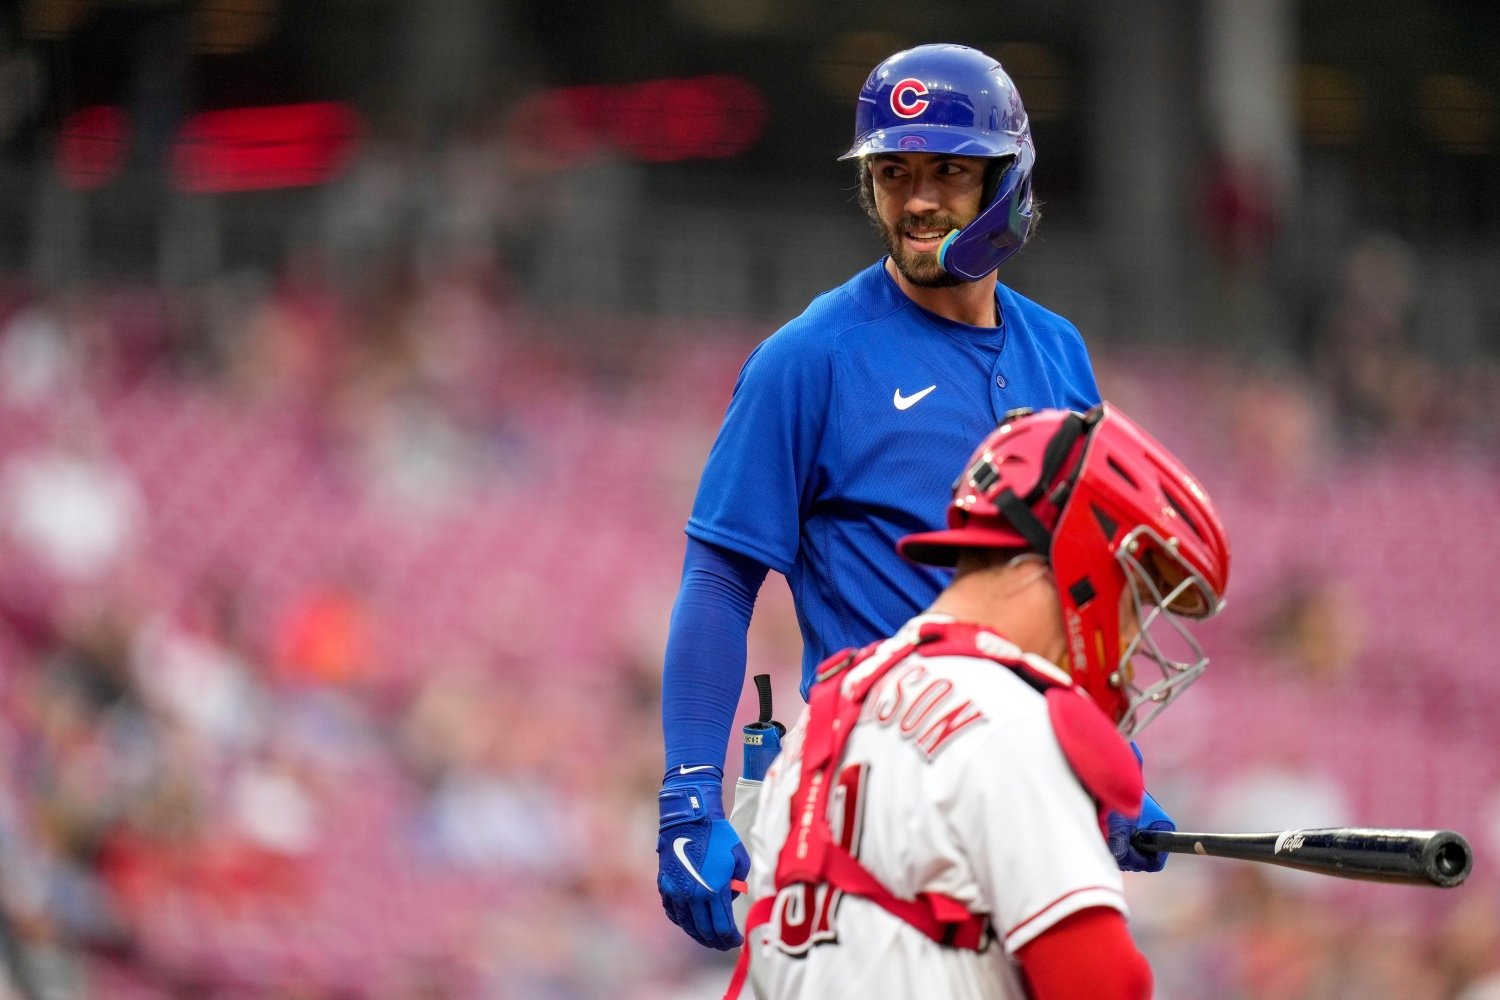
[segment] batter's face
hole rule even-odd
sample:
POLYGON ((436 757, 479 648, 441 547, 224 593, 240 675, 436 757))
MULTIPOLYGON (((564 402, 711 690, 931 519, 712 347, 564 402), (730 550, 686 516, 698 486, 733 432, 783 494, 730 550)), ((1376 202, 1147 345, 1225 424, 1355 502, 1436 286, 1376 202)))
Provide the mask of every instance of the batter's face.
POLYGON ((876 154, 869 163, 876 220, 891 258, 900 274, 915 286, 930 288, 952 287, 964 283, 941 268, 936 254, 945 235, 972 222, 980 211, 987 160, 975 157, 917 153, 876 154))

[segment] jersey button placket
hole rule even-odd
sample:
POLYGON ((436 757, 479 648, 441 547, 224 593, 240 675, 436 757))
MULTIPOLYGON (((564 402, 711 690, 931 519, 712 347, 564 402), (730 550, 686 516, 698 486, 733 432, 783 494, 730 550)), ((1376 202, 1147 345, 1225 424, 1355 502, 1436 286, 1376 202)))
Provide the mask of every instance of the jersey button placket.
POLYGON ((1004 357, 1005 344, 1008 332, 1000 303, 997 297, 996 306, 996 316, 1000 339, 999 348, 994 358, 990 391, 994 411, 997 418, 1015 404, 1007 402, 1006 392, 1009 382, 1001 367, 1004 357))
POLYGON ((1008 385, 1008 379, 999 368, 998 364, 993 370, 990 386, 990 392, 993 408, 997 416, 1005 412, 1011 404, 1007 403, 1005 390, 1008 385))

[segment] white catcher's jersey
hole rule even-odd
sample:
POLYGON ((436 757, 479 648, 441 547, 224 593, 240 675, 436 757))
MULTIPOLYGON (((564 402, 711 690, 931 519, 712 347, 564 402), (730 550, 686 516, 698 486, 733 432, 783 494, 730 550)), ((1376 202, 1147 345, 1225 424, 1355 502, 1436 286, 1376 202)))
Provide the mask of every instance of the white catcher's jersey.
MULTIPOLYGON (((773 998, 886 997, 1025 998, 1011 955, 1069 914, 1100 905, 1126 912, 1122 877, 1100 831, 1097 808, 1067 763, 1050 723, 1044 695, 994 661, 964 656, 925 657, 914 651, 871 691, 839 765, 829 803, 832 834, 894 895, 911 900, 921 892, 943 893, 990 917, 996 938, 981 951, 943 947, 873 902, 824 887, 791 886, 781 892, 769 920, 750 935, 750 977, 757 996, 773 998)), ((790 801, 799 783, 807 716, 805 709, 766 778, 749 842, 752 859, 748 893, 755 900, 772 894, 778 855, 790 829, 790 801)), ((845 689, 914 637, 922 622, 949 620, 930 614, 913 620, 869 659, 845 673, 845 689)), ((1003 642, 992 650, 1002 656, 1023 657, 1041 672, 1056 676, 1058 668, 1003 642)))

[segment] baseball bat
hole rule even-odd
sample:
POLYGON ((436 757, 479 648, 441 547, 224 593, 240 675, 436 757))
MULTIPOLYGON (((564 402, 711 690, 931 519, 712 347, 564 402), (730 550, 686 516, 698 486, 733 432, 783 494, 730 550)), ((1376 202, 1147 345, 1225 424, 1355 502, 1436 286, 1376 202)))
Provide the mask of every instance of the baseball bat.
POLYGON ((1464 837, 1454 831, 1365 828, 1302 829, 1264 834, 1205 833, 1138 830, 1131 839, 1138 851, 1194 854, 1259 862, 1350 879, 1452 888, 1465 881, 1472 867, 1472 850, 1464 837))

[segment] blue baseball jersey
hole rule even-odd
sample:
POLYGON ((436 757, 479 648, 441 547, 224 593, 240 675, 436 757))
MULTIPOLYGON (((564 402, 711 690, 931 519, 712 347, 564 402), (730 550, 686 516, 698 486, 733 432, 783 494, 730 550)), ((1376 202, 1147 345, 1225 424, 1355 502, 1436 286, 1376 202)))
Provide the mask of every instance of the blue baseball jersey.
POLYGON ((981 328, 953 322, 923 310, 903 294, 880 261, 813 301, 806 311, 755 348, 740 374, 722 426, 710 453, 686 531, 690 536, 758 560, 788 578, 804 642, 803 696, 819 663, 834 652, 887 637, 930 603, 950 578, 950 571, 909 563, 894 548, 899 537, 942 526, 954 481, 972 450, 1007 411, 1018 407, 1087 409, 1100 399, 1085 345, 1074 325, 1002 285, 997 285, 998 328, 981 328))

